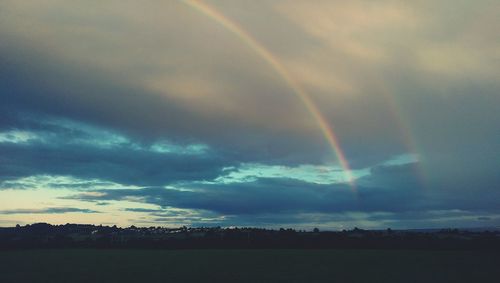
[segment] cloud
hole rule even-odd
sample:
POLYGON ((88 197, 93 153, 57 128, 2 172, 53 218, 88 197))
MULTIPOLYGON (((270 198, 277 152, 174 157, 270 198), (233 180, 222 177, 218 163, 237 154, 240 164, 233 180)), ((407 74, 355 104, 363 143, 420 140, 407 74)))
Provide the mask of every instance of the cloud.
POLYGON ((52 208, 30 209, 16 209, 4 210, 0 210, 0 214, 34 214, 54 214, 75 213, 98 213, 100 212, 88 209, 73 208, 63 207, 50 207, 52 208))
POLYGON ((170 187, 149 187, 129 190, 125 189, 97 190, 70 195, 62 199, 94 203, 103 201, 110 202, 131 202, 141 206, 150 204, 160 208, 127 208, 128 212, 147 213, 149 221, 160 223, 188 223, 200 226, 204 225, 278 227, 282 226, 305 227, 312 225, 320 227, 351 228, 355 226, 371 228, 390 227, 408 228, 465 226, 472 227, 481 225, 477 220, 481 217, 490 217, 497 220, 496 216, 499 212, 497 200, 500 196, 496 190, 487 188, 478 188, 478 190, 490 191, 490 195, 472 197, 467 191, 456 194, 451 194, 450 188, 422 187, 418 169, 420 163, 409 160, 407 164, 401 159, 372 169, 369 175, 360 178, 355 194, 347 184, 324 184, 289 178, 273 177, 255 177, 250 179, 244 178, 236 182, 185 183, 170 187), (179 209, 184 211, 181 216, 171 211, 179 209), (213 219, 204 223, 199 218, 213 219))
MULTIPOLYGON (((361 212, 367 215, 331 219, 376 225, 368 215, 377 212, 392 213, 404 220, 408 211, 469 211, 478 217, 494 214, 498 206, 500 177, 498 173, 500 138, 497 130, 500 117, 499 74, 498 4, 493 1, 423 1, 404 3, 388 0, 368 1, 264 1, 257 4, 249 2, 213 1, 209 4, 240 26, 270 51, 318 106, 327 122, 334 130, 347 159, 358 179, 357 200, 338 178, 338 162, 314 119, 286 81, 248 45, 215 21, 179 2, 146 1, 139 5, 129 0, 119 4, 82 1, 71 2, 56 0, 25 2, 7 0, 0 4, 0 187, 0 194, 11 193, 12 189, 40 191, 49 188, 72 190, 84 199, 83 191, 98 192, 104 195, 91 199, 100 203, 136 199, 144 203, 236 215, 240 222, 252 223, 252 217, 263 217, 261 223, 301 221, 313 215, 361 212), (414 156, 410 163, 390 164, 402 156, 414 156)), ((220 215, 206 215, 214 224, 220 215)))
POLYGON ((163 211, 158 209, 153 209, 137 208, 126 208, 125 211, 135 212, 148 213, 155 213, 163 211))
MULTIPOLYGON (((145 185, 162 185, 181 180, 197 180, 212 179, 219 176, 223 167, 233 165, 234 161, 229 160, 210 151, 207 146, 196 144, 180 145, 162 141, 146 144, 131 140, 126 136, 76 123, 70 123, 69 125, 49 124, 50 130, 25 131, 32 138, 28 140, 9 140, 5 142, 0 142, 0 149, 3 161, 0 167, 2 172, 0 179, 9 180, 23 178, 27 179, 2 184, 3 188, 30 185, 43 185, 43 175, 69 176, 73 177, 63 177, 74 186, 114 186, 113 182, 128 185, 140 184, 145 185), (80 182, 75 182, 79 179, 85 179, 80 182), (38 178, 30 181, 29 178, 38 178), (34 180, 39 184, 33 184, 34 180)), ((64 184, 64 180, 52 180, 52 184, 44 184, 51 187, 62 186, 70 186, 64 184)), ((46 123, 41 123, 38 127, 47 127, 46 123)))
MULTIPOLYGON (((129 190, 125 189, 95 190, 69 196, 64 199, 70 199, 95 202, 100 201, 130 201, 139 203, 156 205, 166 208, 199 209, 213 212, 223 215, 256 215, 282 213, 302 213, 306 212, 331 213, 358 211, 369 213, 379 212, 398 213, 438 210, 451 210, 458 209, 477 212, 496 211, 499 203, 489 197, 477 198, 471 202, 468 194, 450 196, 449 192, 440 190, 430 191, 422 189, 412 166, 397 165, 386 168, 374 170, 369 178, 373 186, 359 185, 355 193, 346 184, 320 184, 285 178, 261 178, 233 183, 187 183, 173 187, 151 187, 129 190), (397 174, 402 171, 407 172, 397 174)), ((493 194, 498 195, 498 191, 493 194)))
POLYGON ((333 189, 320 185, 315 185, 289 180, 259 180, 259 181, 234 185, 222 185, 214 186, 210 185, 200 186, 190 190, 186 189, 148 188, 133 190, 99 190, 75 195, 67 198, 85 201, 119 201, 128 200, 157 205, 164 207, 173 207, 187 209, 199 209, 211 211, 221 214, 256 214, 268 212, 333 210, 337 210, 348 207, 352 207, 354 199, 347 186, 338 186, 333 189), (332 204, 333 197, 338 199, 332 204))
MULTIPOLYGON (((159 140, 163 138, 176 140, 202 142, 214 148, 228 150, 239 160, 273 163, 320 163, 335 160, 310 116, 285 83, 250 49, 216 23, 181 4, 163 4, 151 2, 143 8, 150 17, 146 20, 135 12, 135 4, 127 2, 121 5, 82 3, 70 4, 48 1, 46 5, 3 2, 5 42, 2 46, 2 94, 6 112, 32 111, 65 117, 136 135, 140 139, 159 140), (82 14, 87 9, 100 12, 82 14), (159 16, 159 10, 169 14, 159 16)), ((237 8, 241 4, 217 3, 212 4, 248 30, 273 51, 307 89, 334 128, 354 168, 368 167, 410 150, 426 155, 436 147, 430 141, 436 136, 445 143, 455 143, 457 131, 462 131, 460 141, 474 142, 471 137, 482 135, 493 144, 499 138, 486 131, 498 115, 492 106, 498 104, 498 84, 487 78, 497 77, 492 58, 496 58, 494 36, 488 36, 495 21, 491 14, 491 3, 484 1, 468 4, 453 5, 465 21, 460 23, 446 12, 447 5, 433 5, 429 2, 404 4, 388 1, 368 3, 362 1, 301 3, 283 1, 281 5, 269 2, 258 5, 245 4, 248 9, 237 8), (421 67, 420 58, 439 64, 425 51, 443 46, 440 57, 456 56, 446 61, 475 60, 482 71, 455 66, 447 67, 462 75, 458 79, 441 78, 421 67), (358 56, 361 47, 383 54, 383 63, 358 56), (474 99, 470 107, 460 108, 464 101, 463 96, 474 99), (414 143, 424 145, 408 149, 408 139, 415 139, 414 143), (438 33, 443 40, 437 41, 432 32, 438 33), (474 118, 479 109, 486 114, 474 118), (482 21, 470 22, 483 14, 482 21), (450 46, 460 51, 447 52, 450 46), (414 132, 411 137, 405 137, 406 132, 414 132), (329 12, 340 15, 331 18, 329 12), (466 46, 472 41, 475 48, 466 46), (470 77, 471 73, 484 75, 470 77)), ((11 117, 1 120, 9 127, 16 126, 11 117)), ((458 148, 448 156, 453 159, 458 148)))

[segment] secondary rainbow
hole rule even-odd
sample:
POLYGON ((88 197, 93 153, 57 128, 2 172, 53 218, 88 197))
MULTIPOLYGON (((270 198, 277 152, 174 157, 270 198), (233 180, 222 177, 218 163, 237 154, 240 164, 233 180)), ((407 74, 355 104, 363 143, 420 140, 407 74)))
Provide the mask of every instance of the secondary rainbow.
POLYGON ((318 125, 323 135, 333 150, 339 163, 343 170, 346 179, 354 192, 356 189, 355 181, 348 162, 341 148, 333 129, 332 125, 328 123, 308 94, 292 77, 284 66, 274 55, 249 33, 215 9, 202 1, 196 0, 183 0, 183 2, 198 11, 214 20, 236 36, 250 47, 276 71, 293 91, 305 106, 318 125))

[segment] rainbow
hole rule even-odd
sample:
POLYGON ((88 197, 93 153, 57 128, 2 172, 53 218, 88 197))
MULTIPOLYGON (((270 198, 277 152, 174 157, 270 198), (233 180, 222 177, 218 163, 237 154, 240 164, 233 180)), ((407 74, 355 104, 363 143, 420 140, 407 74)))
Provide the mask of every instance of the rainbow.
POLYGON ((285 67, 274 55, 249 33, 214 8, 199 0, 183 0, 184 3, 219 23, 226 29, 238 37, 238 38, 252 49, 273 68, 293 91, 298 98, 299 98, 318 125, 324 137, 333 150, 340 165, 344 173, 346 179, 353 191, 356 191, 355 181, 348 162, 341 148, 332 126, 326 120, 307 92, 295 81, 285 67))
MULTIPOLYGON (((383 86, 380 86, 381 92, 383 96, 385 101, 388 105, 393 118, 397 122, 397 126, 401 135, 403 139, 403 143, 406 147, 406 151, 415 155, 418 156, 419 150, 416 138, 408 125, 409 125, 408 120, 405 114, 401 109, 399 105, 397 97, 390 94, 393 93, 383 86)), ((427 173, 425 169, 422 165, 422 160, 417 160, 418 162, 414 172, 418 178, 419 184, 421 188, 425 188, 427 180, 427 173)))

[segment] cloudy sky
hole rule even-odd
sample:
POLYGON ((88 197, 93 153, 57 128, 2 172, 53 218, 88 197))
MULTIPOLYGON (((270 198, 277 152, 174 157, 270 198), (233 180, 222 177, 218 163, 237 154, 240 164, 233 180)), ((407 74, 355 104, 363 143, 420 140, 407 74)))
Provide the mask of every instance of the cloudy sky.
POLYGON ((500 225, 500 33, 499 2, 494 0, 394 1, 390 0, 314 1, 285 0, 257 1, 208 0, 204 1, 72 1, 54 0, 32 1, 4 0, 0 2, 0 227, 37 222, 154 226, 242 226, 340 229, 356 227, 377 228, 489 227, 500 225))

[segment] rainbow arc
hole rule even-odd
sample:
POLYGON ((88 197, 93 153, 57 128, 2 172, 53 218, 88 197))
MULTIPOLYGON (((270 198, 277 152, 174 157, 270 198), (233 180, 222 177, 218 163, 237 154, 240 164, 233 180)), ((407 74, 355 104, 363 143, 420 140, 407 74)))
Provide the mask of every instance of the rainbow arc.
POLYGON ((293 92, 300 100, 317 124, 324 137, 332 149, 344 173, 346 179, 353 191, 356 191, 355 179, 353 175, 348 162, 342 150, 332 124, 329 124, 310 96, 300 84, 294 79, 282 63, 263 45, 249 33, 244 29, 211 6, 202 1, 196 0, 183 0, 184 3, 212 19, 221 25, 236 36, 256 53, 274 69, 276 73, 280 76, 293 92))

